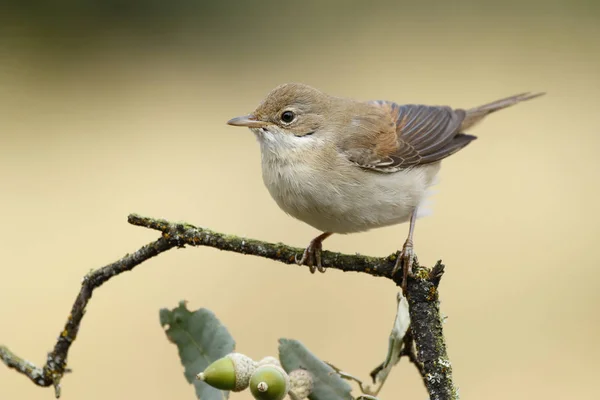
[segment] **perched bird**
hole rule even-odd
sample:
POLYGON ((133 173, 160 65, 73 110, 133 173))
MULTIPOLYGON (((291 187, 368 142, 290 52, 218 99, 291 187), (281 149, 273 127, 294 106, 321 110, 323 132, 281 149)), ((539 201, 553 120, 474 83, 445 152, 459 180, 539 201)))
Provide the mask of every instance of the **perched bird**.
POLYGON ((403 266, 403 290, 413 263, 413 237, 415 224, 419 211, 440 168, 440 161, 465 147, 477 137, 463 133, 478 123, 490 113, 539 96, 544 93, 524 93, 466 110, 451 108, 447 106, 401 105, 388 101, 361 101, 331 96, 304 84, 288 83, 274 88, 251 114, 230 119, 228 125, 249 127, 260 142, 263 180, 271 195, 283 211, 323 232, 311 241, 298 263, 308 265, 313 273, 317 270, 324 272, 321 262, 322 241, 334 233, 347 234, 403 223, 410 222, 408 235, 394 269, 394 274, 403 266))

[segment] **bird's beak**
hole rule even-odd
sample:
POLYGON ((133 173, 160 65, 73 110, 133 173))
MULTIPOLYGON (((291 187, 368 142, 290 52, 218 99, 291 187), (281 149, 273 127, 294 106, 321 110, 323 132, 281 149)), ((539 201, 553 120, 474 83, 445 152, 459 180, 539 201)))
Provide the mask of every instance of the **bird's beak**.
POLYGON ((228 125, 245 127, 252 128, 260 128, 265 126, 269 123, 262 121, 258 120, 255 116, 250 114, 245 116, 236 117, 232 119, 227 122, 228 125))

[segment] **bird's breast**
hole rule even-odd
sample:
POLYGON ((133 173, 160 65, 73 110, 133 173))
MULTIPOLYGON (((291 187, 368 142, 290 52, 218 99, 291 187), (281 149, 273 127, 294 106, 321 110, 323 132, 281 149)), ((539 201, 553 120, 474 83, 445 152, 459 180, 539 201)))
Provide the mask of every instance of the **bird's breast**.
POLYGON ((344 156, 336 152, 325 154, 321 152, 301 152, 283 155, 279 152, 262 150, 262 170, 263 180, 271 195, 283 211, 321 231, 340 233, 348 233, 364 231, 374 228, 406 222, 415 208, 426 198, 427 190, 439 168, 438 164, 388 174, 365 170, 348 161, 344 156))

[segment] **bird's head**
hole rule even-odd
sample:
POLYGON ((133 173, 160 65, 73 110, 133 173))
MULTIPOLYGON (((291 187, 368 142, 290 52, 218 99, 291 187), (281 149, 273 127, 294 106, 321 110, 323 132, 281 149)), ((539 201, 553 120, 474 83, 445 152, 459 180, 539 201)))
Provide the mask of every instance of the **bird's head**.
POLYGON ((254 111, 247 115, 234 118, 228 121, 228 125, 247 127, 251 129, 261 141, 278 141, 291 142, 316 135, 327 126, 326 116, 331 106, 332 98, 316 89, 306 85, 297 83, 288 83, 279 86, 272 90, 254 111))

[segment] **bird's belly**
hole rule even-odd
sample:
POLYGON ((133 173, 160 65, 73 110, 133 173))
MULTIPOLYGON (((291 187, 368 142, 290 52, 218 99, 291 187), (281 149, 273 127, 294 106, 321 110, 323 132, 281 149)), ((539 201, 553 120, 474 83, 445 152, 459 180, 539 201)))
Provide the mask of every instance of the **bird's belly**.
POLYGON ((271 164, 266 169, 263 164, 263 179, 271 195, 283 211, 323 232, 344 233, 352 233, 402 223, 408 221, 414 209, 419 206, 428 195, 428 189, 439 169, 439 163, 394 173, 382 173, 364 170, 353 165, 347 170, 335 168, 316 170, 306 165, 281 165, 276 168, 271 164))

